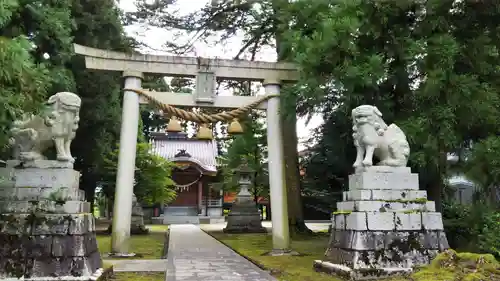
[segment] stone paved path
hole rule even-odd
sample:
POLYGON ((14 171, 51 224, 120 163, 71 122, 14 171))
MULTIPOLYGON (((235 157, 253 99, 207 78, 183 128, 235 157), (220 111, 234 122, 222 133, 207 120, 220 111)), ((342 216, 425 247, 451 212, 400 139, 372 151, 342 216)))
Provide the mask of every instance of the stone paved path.
POLYGON ((272 276, 216 240, 201 230, 198 226, 192 225, 171 225, 167 262, 166 281, 269 281, 277 281, 272 276))

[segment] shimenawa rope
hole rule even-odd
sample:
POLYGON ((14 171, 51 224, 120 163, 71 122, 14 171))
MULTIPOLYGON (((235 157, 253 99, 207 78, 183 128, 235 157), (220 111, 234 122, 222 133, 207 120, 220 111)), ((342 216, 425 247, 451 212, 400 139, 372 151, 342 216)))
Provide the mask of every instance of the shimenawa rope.
POLYGON ((266 95, 259 99, 247 105, 227 112, 223 112, 209 115, 207 114, 191 112, 181 109, 175 107, 164 103, 155 98, 145 91, 137 89, 129 89, 127 88, 123 91, 132 91, 145 98, 151 103, 156 105, 168 114, 176 116, 188 121, 191 121, 203 124, 214 123, 219 121, 226 122, 235 119, 244 114, 248 112, 256 107, 261 103, 273 97, 280 96, 276 94, 272 94, 266 95))

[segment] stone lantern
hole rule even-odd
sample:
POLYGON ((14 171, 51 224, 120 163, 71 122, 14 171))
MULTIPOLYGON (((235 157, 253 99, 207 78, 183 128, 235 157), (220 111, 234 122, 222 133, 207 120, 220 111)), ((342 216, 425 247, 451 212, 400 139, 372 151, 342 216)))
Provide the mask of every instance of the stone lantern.
POLYGON ((249 191, 249 187, 251 186, 253 177, 254 170, 244 161, 235 171, 238 177, 239 177, 238 181, 239 187, 240 185, 240 190, 237 196, 237 200, 241 201, 241 200, 245 201, 248 200, 246 199, 251 200, 252 195, 249 191))
POLYGON ((258 209, 255 203, 252 199, 252 195, 249 191, 250 185, 251 187, 254 170, 250 168, 245 160, 242 160, 242 164, 235 170, 240 188, 239 192, 228 216, 227 226, 222 230, 227 233, 259 233, 266 232, 265 228, 262 225, 258 209))

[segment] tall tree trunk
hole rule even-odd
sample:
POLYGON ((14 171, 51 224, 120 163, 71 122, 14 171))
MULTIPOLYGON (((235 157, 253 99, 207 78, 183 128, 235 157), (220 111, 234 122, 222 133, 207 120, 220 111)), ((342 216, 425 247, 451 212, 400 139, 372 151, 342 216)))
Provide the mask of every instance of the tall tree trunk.
POLYGON ((298 157, 297 146, 298 142, 296 130, 296 114, 294 113, 283 118, 282 130, 284 152, 285 174, 285 180, 287 191, 288 214, 289 218, 290 230, 298 232, 311 232, 305 224, 301 192, 301 183, 299 173, 298 157))
POLYGON ((114 201, 112 197, 108 197, 106 198, 107 206, 106 204, 107 208, 107 219, 110 220, 112 219, 112 214, 114 206, 114 201))
POLYGON ((428 199, 435 202, 436 209, 437 213, 442 211, 442 202, 443 184, 444 186, 443 179, 443 175, 445 171, 447 163, 447 154, 444 150, 440 150, 439 157, 439 162, 434 174, 433 174, 430 182, 427 189, 428 195, 428 199))
MULTIPOLYGON (((284 152, 285 174, 285 182, 287 190, 287 199, 290 230, 297 232, 312 232, 306 225, 304 220, 303 209, 301 194, 301 185, 299 172, 297 144, 298 144, 296 125, 297 119, 295 108, 286 108, 286 114, 281 114, 282 120, 282 132, 284 152)), ((276 50, 278 61, 284 61, 288 56, 290 50, 285 50, 282 46, 282 31, 279 27, 281 26, 279 11, 281 6, 289 4, 287 0, 274 0, 273 5, 275 17, 276 37, 276 50)))
POLYGON ((82 176, 80 184, 80 189, 84 190, 85 194, 85 200, 90 203, 91 207, 91 213, 93 213, 95 201, 95 190, 97 182, 96 181, 93 176, 88 172, 86 173, 82 173, 82 176))
POLYGON ((434 177, 430 183, 427 189, 428 195, 428 199, 435 202, 437 212, 441 212, 442 208, 442 201, 441 197, 442 189, 442 183, 439 177, 434 177))

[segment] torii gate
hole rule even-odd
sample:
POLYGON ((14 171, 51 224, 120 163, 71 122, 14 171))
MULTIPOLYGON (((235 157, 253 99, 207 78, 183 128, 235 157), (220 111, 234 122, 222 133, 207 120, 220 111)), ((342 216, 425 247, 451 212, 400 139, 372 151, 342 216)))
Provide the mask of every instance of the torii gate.
MULTIPOLYGON (((84 56, 87 69, 121 71, 125 80, 125 89, 141 89, 141 83, 144 73, 162 74, 166 76, 196 77, 196 89, 194 95, 166 92, 145 92, 162 103, 174 106, 232 108, 240 108, 262 98, 260 97, 236 96, 215 96, 215 80, 220 79, 262 81, 267 95, 274 95, 256 107, 266 110, 269 168, 270 198, 272 206, 272 225, 273 251, 280 253, 290 249, 286 191, 285 184, 285 168, 280 116, 280 101, 278 96, 282 82, 294 82, 299 78, 296 66, 290 63, 279 63, 172 56, 162 56, 139 54, 129 54, 93 48, 74 44, 75 53, 84 56)), ((148 102, 133 91, 124 91, 122 118, 121 131, 112 230, 112 253, 127 254, 130 231, 133 187, 139 115, 139 104, 148 102)))

